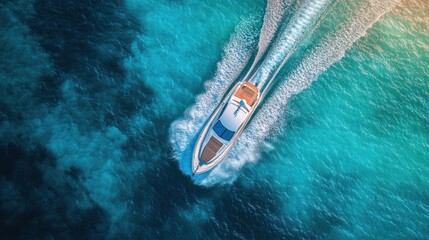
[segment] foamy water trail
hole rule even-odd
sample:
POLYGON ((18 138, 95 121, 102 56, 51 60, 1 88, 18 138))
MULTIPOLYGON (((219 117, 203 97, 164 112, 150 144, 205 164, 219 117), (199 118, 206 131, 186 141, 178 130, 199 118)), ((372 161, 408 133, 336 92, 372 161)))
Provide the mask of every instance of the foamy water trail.
POLYGON ((292 7, 293 0, 267 0, 267 6, 265 12, 263 24, 260 33, 258 44, 258 51, 248 72, 246 75, 245 79, 252 74, 254 69, 257 65, 265 53, 272 42, 272 38, 273 39, 288 8, 292 7))
POLYGON ((203 179, 201 183, 208 186, 218 183, 227 183, 233 181, 237 176, 237 171, 247 163, 258 161, 261 152, 265 149, 269 149, 268 145, 262 143, 278 125, 285 113, 286 109, 286 104, 291 96, 300 92, 311 85, 312 82, 316 80, 319 75, 344 56, 346 51, 352 47, 353 43, 366 34, 366 31, 386 13, 392 9, 400 1, 383 0, 375 2, 365 1, 351 19, 344 22, 331 34, 327 36, 308 54, 303 59, 296 69, 295 68, 286 79, 273 93, 262 106, 260 110, 240 137, 231 152, 208 176, 203 179))
POLYGON ((320 18, 320 17, 332 1, 333 0, 308 0, 303 2, 288 24, 281 31, 278 38, 270 49, 259 68, 252 77, 251 81, 259 83, 262 89, 267 88, 263 85, 269 85, 283 65, 291 55, 296 47, 313 28, 320 18))
POLYGON ((228 43, 224 48, 223 59, 217 64, 217 71, 213 79, 206 82, 205 87, 206 91, 198 96, 194 105, 186 111, 183 118, 178 120, 173 123, 170 129, 170 137, 175 153, 176 157, 179 161, 180 167, 183 172, 190 175, 192 174, 191 167, 191 157, 194 141, 200 129, 218 104, 228 88, 237 78, 248 62, 252 55, 252 51, 255 47, 258 30, 256 29, 257 23, 255 19, 249 19, 244 21, 237 27, 235 32, 228 43))

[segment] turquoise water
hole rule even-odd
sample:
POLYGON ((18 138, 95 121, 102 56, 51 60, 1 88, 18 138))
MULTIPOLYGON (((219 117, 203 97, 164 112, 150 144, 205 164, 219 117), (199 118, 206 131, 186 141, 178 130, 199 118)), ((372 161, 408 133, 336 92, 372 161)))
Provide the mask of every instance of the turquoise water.
POLYGON ((429 239, 429 6, 426 0, 395 1, 343 0, 250 0, 200 1, 136 0, 92 2, 25 0, 0 3, 0 179, 0 233, 3 239, 88 239, 333 239, 429 239), (212 171, 194 178, 190 169, 190 154, 199 129, 232 83, 252 74, 268 89, 260 107, 228 157, 212 171))
MULTIPOLYGON (((427 64, 429 60, 427 53, 428 41, 428 22, 404 18, 400 13, 410 11, 406 3, 386 2, 367 6, 365 2, 358 3, 337 1, 309 37, 301 42, 300 56, 293 56, 286 65, 288 71, 278 78, 277 89, 273 89, 258 114, 265 113, 266 117, 256 116, 254 120, 271 130, 262 129, 254 124, 249 127, 244 138, 245 145, 258 148, 258 157, 250 156, 256 152, 242 148, 226 162, 201 182, 208 184, 229 182, 231 178, 250 189, 262 179, 275 186, 275 196, 281 199, 284 216, 281 220, 298 225, 297 231, 313 229, 317 235, 335 239, 342 238, 424 238, 428 236, 427 227, 429 221, 427 184, 429 151, 428 108, 429 87, 427 64), (259 131, 265 131, 263 147, 257 146, 252 141, 252 134, 258 138, 259 131), (246 165, 240 174, 241 162, 258 162, 246 165), (277 126, 265 126, 267 121, 277 126), (240 159, 238 155, 245 155, 245 159, 240 159), (331 43, 337 48, 328 48, 331 43)), ((421 7, 423 3, 415 3, 421 7)))
MULTIPOLYGON (((329 229, 329 238, 377 238, 384 237, 390 239, 413 238, 426 238, 428 218, 427 198, 428 168, 428 104, 425 100, 428 96, 427 70, 420 63, 428 62, 427 55, 417 52, 411 53, 407 51, 411 45, 399 47, 404 30, 414 37, 420 35, 419 31, 409 32, 411 24, 400 19, 394 15, 388 14, 348 51, 346 56, 339 62, 330 67, 310 88, 292 98, 285 117, 283 127, 279 137, 272 141, 274 150, 265 155, 263 163, 267 178, 274 179, 286 200, 285 210, 292 219, 302 221, 303 229, 321 225, 321 233, 329 229)), ((420 41, 427 45, 427 38, 415 38, 414 41, 420 41)), ((250 175, 260 172, 259 168, 249 170, 250 175)))

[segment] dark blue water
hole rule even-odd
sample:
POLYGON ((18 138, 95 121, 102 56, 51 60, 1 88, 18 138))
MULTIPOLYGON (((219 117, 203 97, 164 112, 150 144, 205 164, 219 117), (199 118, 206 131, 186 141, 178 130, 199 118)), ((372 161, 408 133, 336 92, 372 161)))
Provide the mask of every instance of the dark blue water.
POLYGON ((4 0, 0 4, 0 239, 427 239, 429 222, 429 136, 428 5, 424 1, 336 1, 318 0, 296 1, 239 1, 155 0, 97 1, 4 0), (288 61, 272 81, 272 89, 228 158, 213 171, 201 177, 191 178, 189 150, 199 129, 230 84, 254 66, 259 66, 271 77, 289 51, 288 61))

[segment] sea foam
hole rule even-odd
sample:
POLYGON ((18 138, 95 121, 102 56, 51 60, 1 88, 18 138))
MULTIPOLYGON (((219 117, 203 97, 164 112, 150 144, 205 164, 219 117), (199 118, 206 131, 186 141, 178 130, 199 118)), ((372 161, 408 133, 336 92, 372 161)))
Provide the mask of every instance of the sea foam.
MULTIPOLYGON (((298 66, 294 68, 261 106, 254 118, 242 134, 230 153, 213 171, 195 180, 199 183, 208 186, 218 183, 229 183, 236 179, 238 170, 246 164, 255 162, 259 159, 262 152, 270 150, 270 145, 265 140, 275 132, 276 128, 281 122, 286 110, 287 102, 292 95, 299 93, 311 85, 314 80, 333 64, 341 59, 345 54, 360 37, 364 36, 366 32, 378 19, 395 6, 397 2, 384 1, 376 3, 364 2, 351 19, 344 22, 305 55, 298 66)), ((173 123, 171 131, 171 137, 177 156, 180 160, 180 167, 187 174, 191 174, 190 165, 193 143, 199 130, 215 106, 212 102, 219 102, 221 97, 225 92, 225 85, 230 85, 231 76, 237 76, 240 70, 234 71, 233 66, 241 66, 240 71, 246 61, 239 62, 233 53, 240 52, 248 57, 250 52, 243 49, 242 45, 237 45, 234 37, 225 49, 225 58, 218 64, 218 71, 215 78, 207 83, 205 93, 197 97, 196 104, 189 109, 184 118, 173 123)))
POLYGON ((195 104, 187 110, 183 118, 173 122, 170 131, 170 139, 173 145, 177 159, 179 159, 180 168, 186 174, 191 175, 191 165, 190 161, 195 138, 200 129, 217 105, 228 88, 239 75, 244 68, 251 57, 253 48, 255 44, 255 36, 257 31, 253 31, 256 22, 251 19, 248 19, 241 22, 237 27, 233 35, 227 44, 224 49, 223 59, 218 63, 217 68, 218 69, 213 78, 205 83, 205 92, 197 96, 195 104))
POLYGON ((211 174, 202 181, 203 184, 210 185, 221 182, 232 182, 237 176, 237 171, 243 167, 246 163, 256 162, 264 150, 270 150, 270 145, 264 142, 276 129, 285 114, 287 104, 291 96, 299 93, 310 86, 313 81, 317 80, 318 76, 321 74, 333 64, 345 56, 345 52, 361 37, 365 35, 366 31, 381 17, 395 6, 397 2, 386 1, 374 3, 367 2, 363 4, 355 15, 349 20, 343 23, 331 34, 327 36, 303 58, 301 62, 274 91, 261 108, 242 135, 229 155, 225 160, 220 163, 218 168, 214 169, 211 174))

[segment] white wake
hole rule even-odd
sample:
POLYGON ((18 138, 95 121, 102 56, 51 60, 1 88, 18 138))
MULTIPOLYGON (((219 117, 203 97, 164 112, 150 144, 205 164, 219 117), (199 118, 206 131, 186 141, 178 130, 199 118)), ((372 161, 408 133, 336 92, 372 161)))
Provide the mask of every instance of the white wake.
POLYGON ((248 72, 245 78, 249 77, 254 72, 255 68, 260 61, 261 60, 271 44, 274 37, 287 11, 292 11, 290 9, 293 5, 294 0, 267 0, 267 6, 265 12, 263 24, 260 33, 258 44, 258 51, 248 72))
POLYGON ((183 118, 175 121, 170 128, 170 138, 181 169, 186 174, 191 175, 191 156, 194 142, 198 132, 222 98, 228 88, 237 78, 248 62, 252 55, 252 49, 254 49, 256 44, 255 40, 258 33, 254 28, 256 22, 251 19, 244 21, 237 26, 235 32, 228 43, 224 48, 223 59, 217 64, 217 71, 212 79, 205 83, 205 92, 196 97, 196 103, 186 111, 183 118))
MULTIPOLYGON (((262 151, 269 148, 263 141, 270 135, 281 120, 285 113, 287 102, 291 95, 299 93, 310 85, 322 73, 345 55, 346 50, 350 49, 355 41, 364 36, 367 30, 381 17, 395 6, 400 0, 384 0, 373 2, 367 1, 362 3, 360 7, 352 17, 339 25, 332 33, 328 35, 306 55, 302 59, 300 63, 272 93, 260 107, 261 108, 244 131, 227 157, 214 170, 203 176, 194 180, 198 183, 208 186, 218 183, 230 183, 237 177, 237 172, 247 163, 256 162, 260 157, 262 151)), ((236 79, 251 57, 252 53, 248 48, 254 45, 252 33, 246 32, 241 25, 224 50, 224 57, 218 65, 218 69, 214 78, 206 83, 206 92, 198 96, 194 105, 188 109, 183 118, 174 122, 170 130, 170 136, 176 156, 179 161, 181 170, 191 176, 191 157, 193 144, 200 129, 218 103, 230 84, 236 79)), ((276 72, 275 66, 281 67, 284 63, 282 57, 287 58, 289 53, 296 45, 295 41, 299 41, 303 37, 296 37, 292 42, 291 35, 284 32, 281 39, 286 42, 280 42, 273 47, 280 52, 273 51, 267 54, 267 65, 260 65, 266 67, 267 71, 276 72)), ((314 5, 303 12, 312 11, 316 9, 314 5)), ((294 26, 286 26, 285 31, 291 31, 294 26)), ((270 75, 266 75, 264 80, 269 80, 270 75)), ((302 19, 307 19, 306 15, 301 14, 302 19)), ((312 25, 315 21, 309 21, 308 25, 312 25)), ((322 10, 326 5, 317 7, 322 10)), ((290 22, 296 24, 298 20, 290 22)))
POLYGON ((202 180, 202 184, 209 186, 218 183, 225 183, 232 182, 237 176, 237 171, 247 163, 256 162, 260 157, 261 152, 265 149, 269 150, 269 145, 265 144, 261 144, 275 129, 285 114, 287 102, 292 95, 300 92, 311 85, 312 82, 316 80, 319 75, 344 56, 346 51, 352 47, 353 43, 366 34, 366 31, 381 17, 395 6, 400 1, 393 1, 385 0, 375 3, 365 2, 352 18, 338 26, 336 31, 324 38, 319 45, 314 48, 302 61, 296 69, 290 74, 261 106, 260 110, 240 137, 233 149, 226 159, 205 178, 202 180))
POLYGON ((268 87, 263 85, 270 85, 278 72, 284 64, 294 52, 296 48, 314 27, 327 7, 331 4, 332 0, 307 0, 302 3, 286 26, 280 29, 279 35, 272 47, 267 54, 258 70, 253 75, 250 80, 250 81, 258 83, 258 84, 262 90, 268 87))

